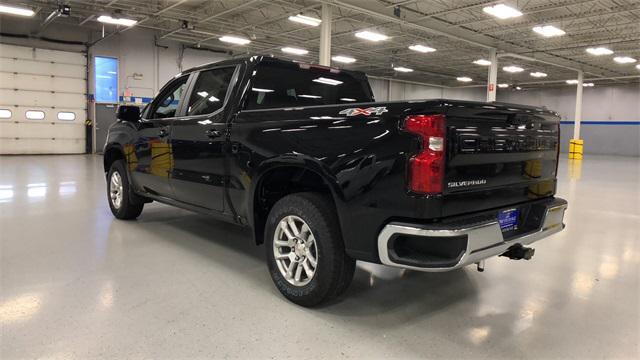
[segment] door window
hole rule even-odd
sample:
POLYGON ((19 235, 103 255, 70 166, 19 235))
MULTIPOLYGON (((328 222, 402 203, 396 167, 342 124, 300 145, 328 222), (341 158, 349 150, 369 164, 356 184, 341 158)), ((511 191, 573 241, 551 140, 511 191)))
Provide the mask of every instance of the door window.
POLYGON ((175 117, 179 107, 180 100, 186 88, 187 81, 189 76, 187 75, 175 80, 159 95, 149 115, 149 119, 154 119, 171 118, 175 117))
POLYGON ((222 108, 235 68, 234 67, 221 68, 203 71, 199 73, 197 80, 193 88, 188 105, 187 112, 187 116, 210 114, 222 108))

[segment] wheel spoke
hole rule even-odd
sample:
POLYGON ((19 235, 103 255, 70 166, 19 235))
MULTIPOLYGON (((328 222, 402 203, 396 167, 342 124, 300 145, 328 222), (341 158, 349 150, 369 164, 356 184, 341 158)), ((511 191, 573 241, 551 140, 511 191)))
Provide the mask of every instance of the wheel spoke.
POLYGON ((275 256, 275 257, 277 260, 290 259, 290 253, 285 253, 287 254, 281 253, 280 253, 275 256))
POLYGON ((309 260, 308 258, 302 263, 303 267, 303 268, 308 279, 312 277, 314 272, 313 271, 310 267, 309 264, 309 260))
POLYGON ((308 248, 312 248, 311 247, 316 245, 314 245, 315 241, 315 238, 311 232, 306 240, 306 245, 308 248))
POLYGON ((281 247, 291 247, 291 241, 287 240, 288 241, 280 240, 275 240, 274 242, 276 246, 281 247))
POLYGON ((293 233, 294 236, 299 236, 300 233, 294 220, 292 217, 288 217, 287 220, 289 227, 293 233))
POLYGON ((311 234, 309 226, 305 223, 303 223, 303 224, 300 231, 300 237, 303 238, 307 239, 311 234))
POLYGON ((288 279, 291 279, 293 276, 293 272, 295 269, 297 263, 293 261, 291 261, 287 269, 286 275, 284 276, 288 279))
POLYGON ((317 261, 316 259, 310 251, 307 251, 306 255, 308 260, 309 260, 310 264, 315 268, 317 267, 317 261))
POLYGON ((300 281, 303 268, 299 265, 298 265, 295 273, 295 277, 294 278, 296 282, 298 282, 300 281))
POLYGON ((280 221, 280 227, 287 238, 287 239, 292 240, 294 237, 291 233, 286 222, 282 221, 281 223, 280 221))

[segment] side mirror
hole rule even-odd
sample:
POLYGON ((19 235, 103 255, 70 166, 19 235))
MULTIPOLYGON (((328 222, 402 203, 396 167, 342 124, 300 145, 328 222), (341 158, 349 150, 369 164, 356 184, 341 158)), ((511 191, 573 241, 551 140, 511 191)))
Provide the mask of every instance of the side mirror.
POLYGON ((120 105, 117 110, 117 119, 128 122, 137 122, 140 118, 140 108, 136 106, 128 105, 120 105))

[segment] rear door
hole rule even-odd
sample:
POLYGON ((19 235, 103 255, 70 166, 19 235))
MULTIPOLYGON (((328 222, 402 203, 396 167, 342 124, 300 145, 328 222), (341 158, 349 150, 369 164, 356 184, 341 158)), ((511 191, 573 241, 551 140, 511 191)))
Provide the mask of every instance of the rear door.
POLYGON ((174 165, 172 150, 168 141, 172 123, 180 113, 182 103, 187 87, 189 75, 185 75, 171 81, 163 89, 144 113, 135 146, 135 153, 133 177, 136 185, 145 191, 152 194, 167 197, 173 196, 169 183, 169 177, 174 165))
POLYGON ((226 66, 201 71, 194 75, 188 101, 185 106, 184 115, 174 121, 171 137, 171 145, 174 163, 171 173, 171 182, 175 199, 193 205, 208 209, 222 212, 224 208, 224 189, 226 181, 225 161, 227 141, 228 98, 238 73, 237 66, 226 66))
POLYGON ((447 140, 447 168, 444 185, 445 200, 443 215, 451 215, 499 207, 555 195, 559 137, 559 116, 547 110, 518 105, 457 102, 451 102, 447 107, 446 118, 448 135, 447 140))

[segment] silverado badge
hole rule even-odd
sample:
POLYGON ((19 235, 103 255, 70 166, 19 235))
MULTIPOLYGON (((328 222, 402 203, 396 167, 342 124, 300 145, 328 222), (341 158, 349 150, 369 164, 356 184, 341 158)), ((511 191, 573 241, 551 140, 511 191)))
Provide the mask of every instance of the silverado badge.
POLYGON ((381 115, 389 110, 385 107, 370 107, 368 108, 351 108, 345 109, 339 112, 339 114, 350 116, 362 115, 367 116, 372 115, 370 114, 381 115))

